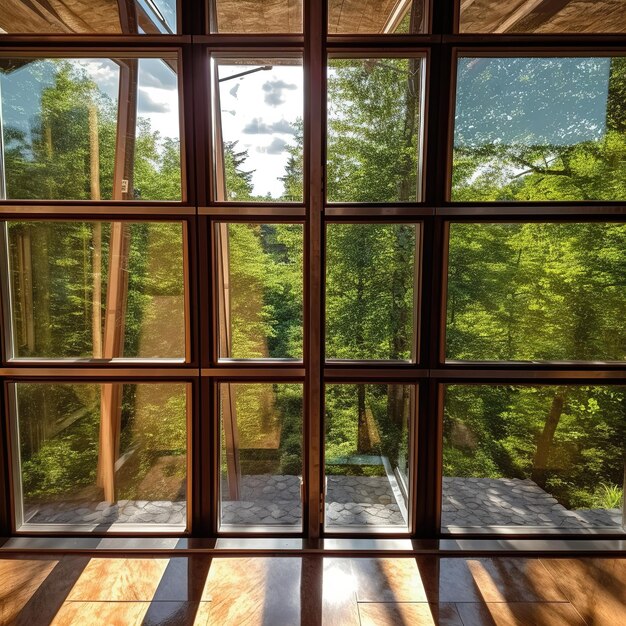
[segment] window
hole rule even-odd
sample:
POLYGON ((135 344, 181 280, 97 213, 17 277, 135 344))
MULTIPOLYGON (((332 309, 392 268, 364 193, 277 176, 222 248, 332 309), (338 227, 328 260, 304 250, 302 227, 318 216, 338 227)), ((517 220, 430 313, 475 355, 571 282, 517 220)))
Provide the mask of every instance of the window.
POLYGON ((0 440, 0 535, 86 535, 303 538, 579 537, 623 538, 626 350, 626 52, 623 2, 542 2, 475 0, 378 0, 367 2, 328 0, 139 0, 115 2, 5 0, 0 21, 0 375, 3 401, 0 440))
POLYGON ((0 88, 2 95, 2 126, 4 195, 7 199, 70 200, 135 200, 139 201, 182 200, 178 76, 178 59, 174 53, 164 58, 114 58, 8 57, 0 59, 0 88))

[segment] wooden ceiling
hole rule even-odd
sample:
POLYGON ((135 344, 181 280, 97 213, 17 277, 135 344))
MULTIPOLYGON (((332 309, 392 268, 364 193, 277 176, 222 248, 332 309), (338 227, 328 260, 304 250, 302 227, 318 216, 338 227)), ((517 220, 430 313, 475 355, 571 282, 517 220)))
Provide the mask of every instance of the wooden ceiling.
POLYGON ((0 29, 8 33, 31 33, 62 34, 72 33, 97 34, 117 34, 122 33, 118 4, 118 0, 0 0, 2 4, 0 11, 0 29))
MULTIPOLYGON (((460 32, 489 33, 615 33, 626 32, 626 0, 460 0, 460 32)), ((129 18, 137 9, 137 20, 142 31, 155 33, 160 31, 134 0, 0 0, 0 32, 17 33, 65 34, 69 33, 118 34, 125 32, 137 32, 134 18, 129 18)), ((272 33, 297 33, 302 31, 302 0, 212 0, 217 7, 215 12, 218 32, 255 34, 272 33)), ((331 34, 345 33, 356 34, 393 32, 401 20, 411 8, 411 0, 328 0, 329 30, 331 34)), ((421 5, 425 0, 414 0, 421 5)))
MULTIPOLYGON (((131 13, 137 5, 131 0, 0 0, 2 7, 0 11, 0 29, 8 33, 46 33, 57 34, 70 33, 119 34, 123 32, 120 17, 130 12, 125 9, 128 5, 131 13)), ((302 0, 215 0, 217 32, 254 34, 273 33, 302 33, 302 0)), ((411 0, 329 0, 329 33, 378 33, 393 29, 410 8, 411 0)), ((139 14, 138 18, 142 29, 146 29, 139 14)))
POLYGON ((461 8, 460 31, 467 33, 543 33, 547 34, 568 33, 626 33, 626 0, 461 0, 461 8))

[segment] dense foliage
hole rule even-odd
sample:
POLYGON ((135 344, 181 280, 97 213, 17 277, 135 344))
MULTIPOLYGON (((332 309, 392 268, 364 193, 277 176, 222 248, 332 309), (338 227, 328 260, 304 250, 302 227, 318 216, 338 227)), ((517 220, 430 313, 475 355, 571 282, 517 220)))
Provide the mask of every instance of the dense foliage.
MULTIPOLYGON (((623 361, 626 357, 625 289, 626 285, 626 228, 621 222, 560 223, 452 223, 450 230, 446 349, 447 359, 472 361, 623 361)), ((598 200, 623 198, 626 160, 626 65, 623 59, 507 59, 460 59, 452 190, 454 201, 598 200)), ((568 507, 617 507, 623 479, 626 438, 626 388, 611 386, 452 386, 447 389, 444 422, 444 472, 445 476, 530 478, 568 507)), ((328 198, 335 202, 404 202, 419 199, 420 60, 401 59, 333 60, 329 71, 328 198)), ((396 222, 371 224, 329 224, 326 234, 326 358, 411 361, 416 347, 420 233, 418 225, 396 222)), ((225 356, 237 358, 303 358, 303 229, 301 225, 238 223, 227 225, 229 296, 232 335, 225 356)), ((382 473, 372 458, 384 456, 406 474, 409 433, 407 417, 416 406, 408 385, 333 385, 327 390, 325 418, 327 473, 382 473)), ((302 389, 299 385, 250 383, 221 390, 234 394, 243 472, 300 474, 302 466, 302 389)), ((50 286, 50 307, 62 306, 53 318, 63 320, 61 332, 38 330, 35 355, 89 356, 92 331, 89 281, 83 275, 93 234, 88 225, 71 224, 57 240, 39 245, 40 254, 60 260, 41 279, 50 286)), ((94 469, 97 409, 88 434, 66 428, 36 450, 23 466, 32 494, 58 494, 94 469), (71 459, 71 470, 58 479, 62 458, 71 459)), ((170 295, 177 291, 172 272, 162 272, 157 279, 144 254, 151 244, 158 256, 167 256, 176 234, 159 225, 153 234, 137 230, 137 258, 131 257, 126 345, 130 355, 140 352, 141 326, 149 308, 146 298, 160 288, 170 295)), ((138 175, 137 187, 172 195, 179 172, 167 141, 156 147, 143 121, 136 159, 150 170, 138 175)), ((23 166, 62 169, 38 171, 40 185, 73 184, 81 190, 54 192, 89 197, 86 175, 71 169, 88 158, 84 135, 79 132, 66 149, 76 151, 73 159, 36 160, 23 166)), ((164 433, 173 404, 165 402, 132 428, 159 450, 182 450, 180 424, 164 433)), ((245 152, 232 142, 225 149, 226 188, 240 200, 255 200, 245 152)), ((302 197, 302 133, 299 127, 283 179, 285 200, 302 197)), ((64 106, 66 90, 91 90, 76 76, 59 81, 54 123, 71 125, 78 112, 64 106)), ((34 193, 20 161, 14 160, 7 185, 34 193)), ((9 158, 28 160, 17 136, 7 145, 9 158)), ((106 103, 99 115, 103 155, 107 150, 106 103)), ((62 405, 69 414, 77 399, 66 399, 62 405)), ((129 408, 137 398, 125 395, 129 408)), ((107 258, 104 232, 102 259, 107 258)))

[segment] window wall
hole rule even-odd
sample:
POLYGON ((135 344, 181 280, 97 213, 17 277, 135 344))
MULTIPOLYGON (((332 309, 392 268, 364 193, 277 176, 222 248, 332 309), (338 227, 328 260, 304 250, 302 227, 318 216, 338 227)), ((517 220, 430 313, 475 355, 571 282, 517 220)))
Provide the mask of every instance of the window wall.
POLYGON ((626 48, 610 34, 619 30, 619 3, 427 2, 342 3, 320 0, 272 2, 136 1, 119 10, 109 4, 59 0, 46 20, 24 0, 10 0, 0 23, 0 229, 2 433, 0 484, 2 534, 188 534, 193 536, 412 537, 527 535, 622 536, 625 521, 626 413, 626 232, 625 217, 626 48))

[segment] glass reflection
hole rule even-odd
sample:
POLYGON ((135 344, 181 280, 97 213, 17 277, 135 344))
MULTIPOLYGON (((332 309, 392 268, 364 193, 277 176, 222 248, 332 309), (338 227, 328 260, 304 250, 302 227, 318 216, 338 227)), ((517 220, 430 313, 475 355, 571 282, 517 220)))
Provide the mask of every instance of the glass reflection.
POLYGON ((419 201, 421 196, 422 86, 423 58, 331 58, 328 62, 327 190, 328 202, 377 202, 386 203, 419 201))
POLYGON ((180 200, 182 196, 178 78, 177 56, 161 58, 0 58, 0 123, 4 150, 0 152, 0 169, 4 174, 5 188, 3 193, 7 199, 78 200, 180 200))
POLYGON ((303 227, 298 224, 267 224, 221 223, 216 226, 219 303, 220 358, 244 359, 263 358, 302 359, 303 272, 303 227))
POLYGON ((5 303, 12 326, 12 358, 69 358, 104 359, 123 358, 184 358, 186 341, 183 230, 181 223, 75 222, 45 222, 29 221, 5 223, 8 235, 10 301, 5 303))
POLYGON ((14 409, 13 435, 19 454, 19 469, 15 478, 18 497, 18 523, 34 527, 55 524, 75 527, 79 530, 113 530, 125 525, 173 526, 177 531, 186 527, 188 389, 186 385, 173 383, 139 384, 18 383, 13 385, 14 409))
POLYGON ((514 527, 520 530, 540 530, 557 529, 564 532, 623 531, 625 522, 623 505, 626 453, 626 388, 611 386, 474 386, 452 385, 446 388, 443 430, 443 490, 442 527, 469 529, 514 527))
POLYGON ((553 2, 529 2, 525 0, 460 0, 460 33, 494 33, 501 34, 524 33, 549 34, 570 33, 574 34, 593 33, 622 33, 626 31, 626 4, 621 0, 569 0, 553 2))
POLYGON ((458 63, 452 185, 452 200, 460 202, 559 201, 617 200, 626 198, 624 167, 626 160, 626 57, 606 57, 476 58, 462 57, 458 63))
POLYGON ((220 401, 221 448, 220 463, 220 491, 221 505, 220 520, 222 527, 235 526, 248 527, 261 526, 301 528, 302 524, 301 482, 303 459, 302 447, 303 399, 303 387, 296 384, 246 383, 223 383, 219 385, 220 401))
POLYGON ((453 223, 450 227, 446 338, 447 358, 455 360, 502 361, 626 361, 626 322, 624 315, 626 300, 622 279, 626 270, 626 226, 620 223, 470 224, 453 223))
POLYGON ((408 523, 408 502, 410 471, 409 459, 411 424, 415 406, 414 389, 408 385, 387 385, 359 384, 355 385, 327 385, 325 400, 326 429, 325 444, 326 505, 325 522, 326 527, 348 527, 365 531, 372 528, 390 528, 405 529, 408 523))

